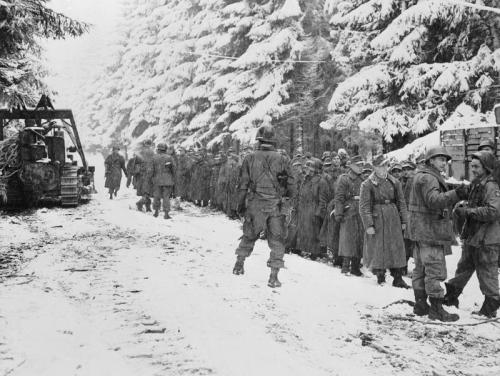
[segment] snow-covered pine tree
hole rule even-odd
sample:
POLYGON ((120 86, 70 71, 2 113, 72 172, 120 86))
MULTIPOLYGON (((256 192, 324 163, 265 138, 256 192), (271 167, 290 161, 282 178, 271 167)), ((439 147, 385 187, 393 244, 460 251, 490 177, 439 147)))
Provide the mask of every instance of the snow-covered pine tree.
POLYGON ((338 33, 343 36, 347 35, 345 44, 349 45, 349 40, 362 39, 361 43, 352 43, 350 49, 336 50, 334 57, 342 62, 355 73, 337 87, 331 99, 329 107, 333 115, 323 126, 327 127, 358 127, 364 130, 380 132, 389 143, 393 136, 410 133, 419 134, 435 129, 450 116, 459 105, 464 103, 481 112, 491 109, 485 98, 489 88, 498 76, 500 68, 499 61, 494 59, 494 35, 490 24, 491 14, 468 7, 453 1, 441 0, 400 1, 392 0, 363 0, 341 1, 331 0, 326 5, 328 10, 334 12, 331 22, 338 33), (370 57, 357 66, 359 46, 366 47, 366 55, 370 57))
MULTIPOLYGON (((288 139, 288 124, 281 123, 295 106, 291 97, 293 72, 298 65, 289 61, 304 58, 313 60, 329 50, 323 46, 318 53, 314 48, 324 36, 306 37, 301 23, 314 2, 316 13, 323 17, 321 1, 306 2, 295 0, 193 0, 161 1, 131 0, 131 5, 125 15, 123 36, 116 62, 88 88, 84 105, 89 107, 84 122, 96 131, 96 143, 105 145, 122 137, 139 141, 143 139, 166 139, 173 142, 182 142, 186 147, 198 142, 212 147, 236 139, 252 143, 257 127, 262 124, 277 124, 288 139), (315 39, 313 43, 303 41, 307 38, 315 39)), ((321 69, 316 69, 317 75, 321 77, 321 69)))
POLYGON ((13 105, 35 105, 40 95, 46 88, 43 80, 45 70, 40 59, 41 50, 40 39, 49 38, 59 39, 70 36, 74 37, 83 34, 87 29, 87 25, 76 21, 54 11, 47 7, 47 0, 1 0, 0 5, 0 106, 13 105))

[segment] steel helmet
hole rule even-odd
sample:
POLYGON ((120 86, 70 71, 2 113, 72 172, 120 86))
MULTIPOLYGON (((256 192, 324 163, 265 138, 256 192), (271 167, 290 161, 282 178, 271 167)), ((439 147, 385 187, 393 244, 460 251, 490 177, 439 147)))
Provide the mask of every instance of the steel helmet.
POLYGON ((167 151, 167 145, 164 143, 159 143, 157 146, 157 150, 162 151, 167 151))
POLYGON ((452 159, 452 158, 447 151, 443 146, 433 146, 428 149, 425 155, 425 160, 426 162, 433 158, 438 156, 442 156, 446 158, 447 160, 448 161, 452 159))
POLYGON ((261 142, 275 144, 276 142, 274 129, 270 126, 261 126, 258 130, 257 129, 256 140, 261 142))
POLYGON ((481 163, 484 169, 488 171, 490 173, 494 170, 496 161, 495 157, 491 152, 487 151, 479 151, 477 152, 472 154, 472 159, 478 159, 481 163))
POLYGON ((489 147, 493 149, 494 151, 495 147, 495 143, 493 139, 483 139, 482 141, 481 139, 478 149, 480 152, 483 147, 489 147))

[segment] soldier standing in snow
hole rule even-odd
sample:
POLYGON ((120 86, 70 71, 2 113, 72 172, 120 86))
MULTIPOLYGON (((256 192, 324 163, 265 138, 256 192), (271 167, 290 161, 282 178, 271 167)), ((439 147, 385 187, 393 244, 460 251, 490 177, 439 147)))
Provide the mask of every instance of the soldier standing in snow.
POLYGON ((160 143, 157 147, 157 154, 153 157, 151 178, 153 186, 153 192, 154 198, 153 202, 154 216, 158 217, 162 199, 163 201, 164 218, 169 219, 171 218, 169 214, 170 208, 170 198, 174 184, 175 168, 175 163, 171 156, 167 154, 167 144, 160 143))
POLYGON ((336 189, 334 202, 335 208, 335 220, 340 223, 339 240, 339 254, 342 258, 342 273, 346 274, 350 273, 357 276, 363 275, 360 269, 360 260, 362 256, 363 246, 364 231, 359 212, 359 201, 360 187, 363 180, 361 176, 362 168, 364 164, 363 159, 359 156, 354 156, 348 164, 349 171, 338 178, 336 189))
POLYGON ((386 269, 390 269, 391 274, 394 278, 393 287, 409 288, 402 278, 403 270, 406 265, 406 258, 402 230, 406 229, 407 217, 407 210, 400 182, 388 173, 387 168, 388 161, 382 154, 373 160, 374 172, 361 184, 359 209, 365 230, 363 260, 364 265, 376 274, 378 284, 385 284, 385 275, 386 269))
POLYGON ((293 188, 293 179, 290 167, 289 159, 281 155, 275 149, 276 142, 274 131, 270 126, 263 126, 258 129, 256 139, 259 143, 259 149, 247 155, 243 161, 241 172, 241 178, 239 186, 238 213, 244 214, 243 235, 236 251, 237 259, 233 270, 234 274, 239 275, 244 273, 244 261, 252 252, 256 241, 262 231, 266 231, 268 244, 271 250, 267 265, 271 268, 271 272, 268 284, 272 288, 281 286, 278 276, 279 271, 284 265, 283 259, 285 251, 284 242, 286 234, 285 218, 287 214, 288 198, 294 195, 293 188))
POLYGON ((116 196, 120 186, 122 175, 122 170, 126 177, 128 177, 125 164, 125 158, 118 153, 120 149, 118 146, 113 146, 111 154, 106 158, 105 163, 105 188, 109 188, 109 198, 113 200, 113 196, 117 197, 116 196))
POLYGON ((430 147, 425 156, 425 166, 418 169, 413 181, 408 208, 409 210, 408 226, 407 230, 409 239, 414 241, 414 252, 415 268, 413 272, 412 281, 416 303, 414 309, 415 314, 421 316, 428 314, 430 319, 437 319, 441 321, 455 321, 459 319, 458 315, 448 313, 442 306, 445 292, 439 283, 445 280, 447 275, 445 255, 451 254, 451 244, 455 239, 450 214, 452 206, 462 199, 467 198, 467 187, 461 186, 448 192, 447 186, 441 174, 445 169, 451 157, 443 146, 430 147), (429 296, 431 307, 426 303, 429 296))
POLYGON ((139 175, 139 179, 137 180, 136 189, 137 196, 141 197, 139 201, 136 204, 138 210, 142 211, 143 207, 146 206, 146 212, 151 212, 151 200, 153 189, 150 177, 151 177, 153 169, 153 163, 154 153, 152 149, 152 142, 149 140, 145 140, 143 144, 142 148, 139 153, 141 162, 141 170, 139 175))
POLYGON ((479 311, 473 313, 491 318, 496 317, 500 302, 498 273, 497 269, 500 245, 500 190, 498 184, 491 174, 495 166, 495 159, 492 153, 485 151, 481 151, 473 154, 470 169, 474 178, 467 205, 458 206, 455 210, 455 215, 466 221, 462 233, 462 255, 458 263, 454 278, 445 283, 447 291, 444 300, 444 304, 458 306, 458 298, 474 272, 476 271, 481 291, 485 298, 482 306, 479 311))

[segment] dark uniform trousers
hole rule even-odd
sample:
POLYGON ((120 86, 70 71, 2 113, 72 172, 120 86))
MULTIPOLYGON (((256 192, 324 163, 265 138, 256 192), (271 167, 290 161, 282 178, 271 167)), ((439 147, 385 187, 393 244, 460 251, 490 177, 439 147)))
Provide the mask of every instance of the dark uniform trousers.
POLYGON ((485 246, 481 248, 473 247, 465 244, 462 248, 462 254, 457 266, 455 277, 449 280, 448 283, 460 289, 463 289, 475 271, 479 281, 480 289, 484 296, 493 298, 500 301, 498 271, 498 262, 500 246, 485 246))
POLYGON ((170 197, 172 192, 173 186, 161 186, 155 185, 153 194, 154 198, 153 203, 153 209, 155 210, 159 210, 161 205, 161 201, 163 200, 163 209, 165 213, 169 213, 170 209, 170 197))
POLYGON ((284 241, 286 237, 286 224, 285 215, 281 213, 277 205, 265 200, 254 199, 249 202, 248 205, 243 226, 243 235, 241 238, 240 243, 236 251, 236 255, 247 257, 252 253, 255 243, 259 239, 261 231, 266 231, 268 244, 271 251, 269 259, 267 263, 270 268, 284 268, 284 262, 283 260, 285 251, 284 241))

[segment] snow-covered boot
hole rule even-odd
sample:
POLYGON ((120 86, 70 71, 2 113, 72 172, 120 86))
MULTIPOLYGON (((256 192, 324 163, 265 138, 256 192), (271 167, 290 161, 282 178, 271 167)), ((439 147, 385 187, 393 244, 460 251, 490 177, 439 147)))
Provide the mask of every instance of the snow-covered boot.
POLYGON ((279 269, 277 268, 271 268, 271 273, 269 278, 268 285, 269 287, 274 288, 281 287, 281 283, 278 279, 278 275, 279 269))
POLYGON ((429 312, 430 307, 427 302, 427 295, 425 291, 426 290, 414 290, 415 301, 415 305, 413 309, 413 313, 418 316, 423 316, 428 314, 429 312))
POLYGON ((348 257, 343 257, 342 264, 341 273, 344 274, 348 274, 350 269, 350 258, 348 257))
POLYGON ((459 306, 459 302, 458 298, 461 293, 462 293, 462 289, 458 288, 453 285, 449 283, 445 283, 446 291, 446 295, 445 293, 443 304, 447 306, 455 306, 457 309, 459 306))
POLYGON ((164 219, 171 219, 171 217, 168 212, 165 212, 164 215, 164 219))
POLYGON ((452 314, 448 312, 442 307, 443 299, 441 298, 436 298, 430 297, 429 300, 431 304, 430 309, 428 314, 428 318, 432 320, 438 320, 444 322, 453 322, 458 320, 459 316, 456 314, 452 314))
POLYGON ((402 277, 402 269, 399 269, 395 271, 393 275, 393 287, 409 289, 410 287, 404 280, 402 277))
POLYGON ((113 193, 110 193, 110 197, 109 197, 112 201, 113 197, 113 193))
POLYGON ((159 213, 159 209, 155 209, 153 216, 156 217, 158 217, 159 213))
POLYGON ((333 261, 333 266, 336 267, 342 267, 343 263, 342 257, 338 256, 339 255, 335 256, 334 254, 333 261))
POLYGON ((360 269, 360 259, 355 257, 351 259, 351 265, 350 270, 351 274, 355 276, 362 277, 363 275, 363 274, 360 269))
POLYGON ((150 212, 152 211, 151 208, 151 202, 146 202, 145 206, 146 208, 146 212, 150 212))
POLYGON ((237 275, 241 275, 244 274, 244 263, 245 257, 243 256, 237 256, 237 259, 233 269, 233 274, 237 275))
POLYGON ((472 312, 472 314, 478 315, 480 316, 484 316, 488 318, 495 318, 497 315, 497 311, 499 307, 500 309, 500 301, 492 298, 490 297, 485 297, 485 299, 482 306, 480 310, 472 312))

